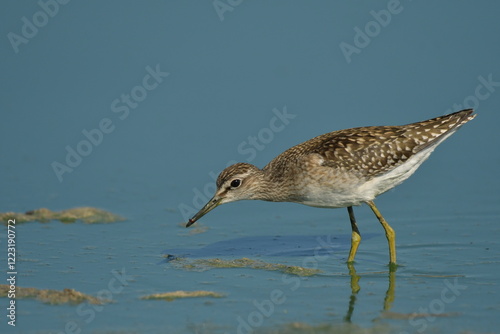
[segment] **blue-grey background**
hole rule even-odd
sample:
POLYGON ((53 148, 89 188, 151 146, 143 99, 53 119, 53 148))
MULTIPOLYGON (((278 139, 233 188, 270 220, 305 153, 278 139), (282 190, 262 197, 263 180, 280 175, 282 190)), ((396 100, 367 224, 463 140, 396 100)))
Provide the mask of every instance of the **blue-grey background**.
MULTIPOLYGON (((474 106, 479 116, 439 147, 429 160, 406 183, 378 198, 378 207, 397 231, 400 267, 393 311, 408 314, 438 298, 444 284, 442 278, 425 279, 416 274, 460 275, 469 289, 445 310, 459 314, 428 320, 428 329, 438 330, 492 332, 498 328, 499 228, 499 201, 500 45, 499 5, 494 1, 444 1, 431 3, 412 1, 333 2, 329 1, 105 1, 71 1, 66 4, 43 0, 4 3, 0 16, 1 40, 0 139, 0 211, 22 212, 42 206, 56 211, 78 206, 96 206, 128 217, 127 222, 105 225, 26 224, 18 227, 19 286, 61 289, 67 287, 95 295, 112 278, 111 270, 125 267, 135 280, 89 323, 75 313, 75 306, 48 306, 35 301, 19 301, 18 326, 9 331, 40 332, 63 331, 66 323, 75 318, 84 332, 105 332, 119 329, 140 332, 194 332, 198 330, 236 332, 238 316, 244 317, 255 309, 251 300, 268 298, 273 286, 280 288, 280 274, 245 270, 227 270, 196 273, 179 271, 167 265, 157 265, 165 248, 197 248, 218 241, 244 236, 346 234, 350 233, 346 210, 323 210, 287 203, 243 202, 220 207, 200 222, 209 231, 191 236, 180 224, 213 190, 213 178, 231 161, 249 161, 261 167, 285 149, 320 134, 354 126, 405 124, 474 106), (74 150, 85 137, 82 132, 97 128, 103 119, 111 120, 113 128, 71 172, 64 173, 60 182, 53 168, 54 161, 66 165, 67 145, 74 150), (149 68, 170 73, 127 115, 114 112, 111 103, 141 86, 149 68), (217 301, 183 300, 170 303, 141 301, 137 298, 147 293, 203 289, 225 292, 229 297, 217 301), (358 30, 374 29, 348 60, 340 49, 343 42, 355 47, 358 30), (22 37, 24 24, 39 20, 37 32, 14 48, 11 34, 22 37), (294 117, 268 137, 275 114, 285 111, 294 117), (374 17, 389 8, 398 11, 381 25, 374 17), (252 148, 249 137, 257 137, 259 150, 252 148)), ((349 297, 349 277, 341 258, 319 266, 323 271, 340 274, 307 280, 307 289, 290 292, 286 303, 263 323, 263 328, 298 321, 313 324, 340 322, 349 297)), ((379 272, 386 270, 387 244, 379 225, 366 207, 356 209, 361 233, 379 233, 360 245, 358 271, 379 272)), ((381 305, 387 284, 386 275, 365 277, 357 305, 355 323, 369 328, 380 309, 371 307, 373 298, 381 305)), ((406 320, 384 320, 392 327, 412 332, 420 330, 406 320)), ((300 258, 275 260, 300 265, 300 258)), ((4 228, 0 246, 6 243, 4 228)), ((8 328, 4 315, 1 328, 8 328)))

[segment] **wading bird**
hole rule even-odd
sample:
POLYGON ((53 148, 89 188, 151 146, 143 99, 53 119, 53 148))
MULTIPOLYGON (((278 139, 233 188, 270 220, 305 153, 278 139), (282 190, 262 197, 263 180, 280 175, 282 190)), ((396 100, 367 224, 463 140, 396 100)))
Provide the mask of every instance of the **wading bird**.
POLYGON ((321 135, 291 148, 280 154, 262 169, 247 163, 237 163, 228 167, 220 173, 216 181, 217 189, 212 199, 188 221, 186 227, 190 226, 203 216, 221 204, 242 200, 260 200, 278 202, 293 202, 315 207, 332 208, 347 207, 352 230, 350 251, 347 262, 353 263, 361 239, 352 207, 365 203, 371 208, 384 229, 389 245, 390 264, 396 264, 395 232, 383 217, 373 202, 376 197, 398 185, 412 175, 416 170, 442 142, 475 116, 471 108, 443 116, 420 122, 399 126, 375 126, 354 128, 336 131, 321 135))

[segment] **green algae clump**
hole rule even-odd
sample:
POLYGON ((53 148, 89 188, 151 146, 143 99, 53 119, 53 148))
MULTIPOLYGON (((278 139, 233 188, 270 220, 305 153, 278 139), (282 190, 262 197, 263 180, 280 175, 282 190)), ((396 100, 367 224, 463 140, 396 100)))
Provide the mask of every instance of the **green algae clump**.
POLYGON ((329 334, 333 333, 338 334, 378 334, 401 333, 387 325, 381 324, 376 324, 372 327, 366 328, 360 326, 356 324, 347 323, 333 324, 325 324, 311 325, 298 322, 295 322, 287 324, 268 330, 258 331, 255 333, 276 334, 329 334))
POLYGON ((244 258, 229 260, 225 260, 217 258, 209 259, 198 259, 191 262, 181 258, 171 261, 173 264, 183 269, 194 270, 207 270, 213 268, 245 268, 258 269, 272 271, 279 271, 288 274, 300 276, 312 276, 321 273, 321 270, 288 265, 276 263, 270 263, 258 260, 253 260, 248 258, 244 258))
POLYGON ((18 213, 12 212, 0 213, 0 221, 6 223, 10 220, 14 220, 18 223, 33 221, 46 222, 53 220, 58 220, 64 223, 72 223, 78 220, 80 220, 87 224, 116 222, 126 220, 122 217, 100 209, 89 207, 79 207, 60 211, 53 211, 43 208, 28 211, 24 213, 18 213))
POLYGON ((224 295, 216 292, 200 290, 196 291, 182 291, 180 290, 178 291, 161 293, 153 294, 141 297, 141 299, 148 300, 161 300, 172 301, 176 299, 183 298, 209 297, 214 298, 220 298, 224 297, 224 295))
MULTIPOLYGON (((85 302, 92 304, 96 304, 100 305, 111 301, 108 300, 101 299, 88 295, 84 294, 73 289, 69 289, 57 290, 20 287, 16 287, 15 292, 16 299, 28 298, 35 299, 42 301, 43 303, 55 305, 68 303, 71 304, 79 304, 85 302)), ((10 289, 10 285, 4 284, 0 284, 0 297, 7 297, 10 289)))

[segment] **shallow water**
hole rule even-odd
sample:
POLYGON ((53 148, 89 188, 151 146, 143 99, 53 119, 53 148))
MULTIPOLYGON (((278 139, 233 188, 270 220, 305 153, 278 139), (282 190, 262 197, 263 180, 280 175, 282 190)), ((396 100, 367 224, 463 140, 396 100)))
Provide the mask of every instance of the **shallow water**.
MULTIPOLYGON (((248 328, 264 330, 293 322, 339 325, 347 321, 367 329, 384 324, 382 332, 421 332, 429 330, 439 333, 459 332, 465 330, 480 333, 494 331, 499 309, 498 294, 499 242, 497 238, 499 216, 482 216, 466 215, 415 219, 391 217, 398 234, 398 254, 400 265, 395 272, 390 272, 386 264, 388 258, 386 240, 375 219, 362 209, 359 218, 362 235, 364 225, 373 225, 361 244, 355 266, 349 269, 345 264, 349 243, 347 212, 342 223, 333 224, 323 210, 308 211, 308 216, 291 218, 287 223, 281 218, 267 218, 265 212, 241 218, 237 226, 221 217, 206 217, 201 224, 213 225, 204 233, 189 236, 183 227, 162 223, 160 217, 147 220, 133 219, 120 223, 96 225, 51 223, 28 223, 18 226, 19 256, 19 285, 53 289, 72 288, 89 294, 112 298, 115 302, 96 309, 91 305, 72 306, 64 305, 53 306, 30 300, 18 300, 18 329, 24 332, 41 332, 64 331, 65 325, 74 323, 85 332, 186 332, 221 333, 246 332, 248 328), (206 257, 228 259, 247 257, 264 261, 320 269, 322 273, 307 278, 270 271, 235 268, 217 268, 200 271, 183 270, 164 260, 164 253, 182 255, 186 258, 206 257), (171 301, 139 300, 145 295, 176 290, 208 290, 225 294, 224 299, 198 298, 171 301), (313 223, 308 221, 313 212, 318 212, 318 220, 313 223), (118 276, 122 278, 123 289, 113 281, 118 276), (334 236, 315 234, 334 230, 334 236)), ((228 214, 220 207, 221 215, 228 214)))

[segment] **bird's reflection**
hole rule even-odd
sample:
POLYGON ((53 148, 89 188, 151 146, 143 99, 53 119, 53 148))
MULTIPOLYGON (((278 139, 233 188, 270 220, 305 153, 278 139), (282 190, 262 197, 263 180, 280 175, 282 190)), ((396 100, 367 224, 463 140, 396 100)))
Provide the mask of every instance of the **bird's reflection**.
MULTIPOLYGON (((349 272, 350 280, 351 293, 347 312, 343 320, 350 323, 355 307, 358 292, 361 290, 359 283, 361 277, 356 271, 354 264, 348 262, 347 267, 349 272)), ((395 275, 397 267, 390 264, 388 274, 388 288, 386 292, 383 304, 383 312, 388 312, 391 308, 394 301, 395 295, 395 275)))
POLYGON ((348 268, 350 277, 350 281, 351 293, 350 297, 348 310, 346 316, 344 317, 344 321, 349 322, 351 322, 352 313, 353 313, 357 296, 357 295, 360 290, 359 282, 360 276, 358 275, 354 266, 351 262, 347 264, 348 268))

